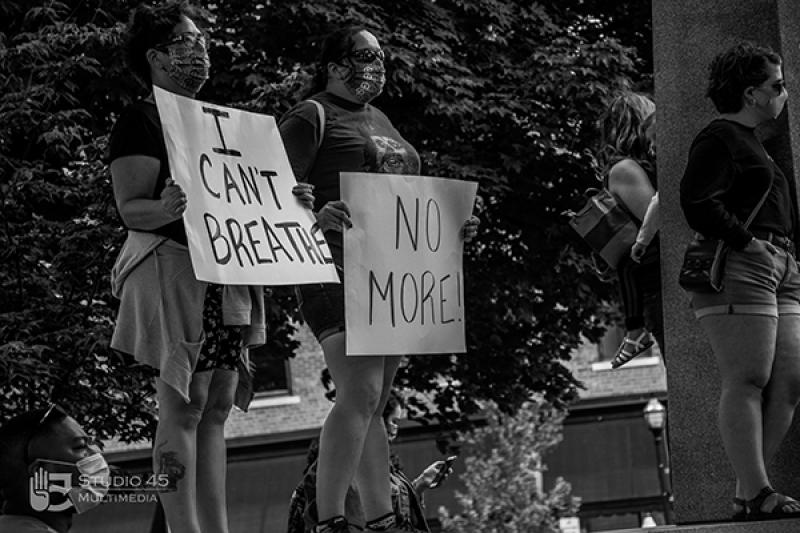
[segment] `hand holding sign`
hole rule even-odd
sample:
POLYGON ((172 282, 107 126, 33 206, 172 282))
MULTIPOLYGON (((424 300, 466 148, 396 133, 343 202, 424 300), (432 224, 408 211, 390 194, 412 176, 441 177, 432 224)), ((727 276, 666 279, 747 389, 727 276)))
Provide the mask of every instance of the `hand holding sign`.
POLYGON ((478 227, 480 223, 480 219, 476 216, 472 215, 464 224, 463 231, 463 235, 465 242, 470 242, 473 238, 477 236, 478 227))
POLYGON ((350 211, 346 203, 342 201, 333 201, 325 204, 316 215, 318 225, 325 231, 332 230, 341 232, 343 228, 352 228, 352 222, 350 218, 350 211))
POLYGON ((166 214, 177 220, 182 216, 186 208, 187 204, 186 196, 183 190, 177 185, 173 179, 168 178, 166 182, 166 186, 162 191, 160 197, 162 208, 166 214))
POLYGON ((313 194, 314 185, 308 183, 299 183, 293 187, 292 192, 295 196, 306 209, 313 209, 315 198, 313 194))

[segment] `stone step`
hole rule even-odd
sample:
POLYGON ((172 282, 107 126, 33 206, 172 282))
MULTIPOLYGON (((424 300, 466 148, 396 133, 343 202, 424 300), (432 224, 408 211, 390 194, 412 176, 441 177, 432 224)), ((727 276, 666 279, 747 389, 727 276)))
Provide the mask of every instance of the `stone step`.
POLYGON ((607 531, 602 533, 632 533, 637 532, 660 533, 800 533, 800 519, 783 519, 768 521, 724 523, 685 525, 674 525, 607 531))

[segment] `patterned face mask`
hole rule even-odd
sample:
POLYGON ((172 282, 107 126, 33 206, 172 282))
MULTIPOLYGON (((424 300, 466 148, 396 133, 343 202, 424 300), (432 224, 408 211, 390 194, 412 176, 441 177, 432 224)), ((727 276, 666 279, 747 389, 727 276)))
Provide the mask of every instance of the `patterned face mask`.
POLYGON ((210 63, 207 52, 205 38, 200 34, 186 33, 176 37, 161 48, 169 54, 170 62, 167 68, 167 75, 181 88, 194 95, 201 89, 209 77, 210 63))
POLYGON ((384 57, 382 50, 363 49, 354 51, 348 56, 348 62, 350 66, 350 73, 344 82, 348 89, 359 102, 366 103, 377 97, 382 91, 386 81, 383 61, 384 57))

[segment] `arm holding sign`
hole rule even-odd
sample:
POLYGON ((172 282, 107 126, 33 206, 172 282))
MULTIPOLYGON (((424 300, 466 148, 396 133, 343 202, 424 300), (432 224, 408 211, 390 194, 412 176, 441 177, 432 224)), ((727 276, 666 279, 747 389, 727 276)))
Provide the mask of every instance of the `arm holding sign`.
POLYGON ((160 166, 159 160, 153 157, 136 155, 117 158, 111 164, 111 171, 115 200, 121 217, 126 226, 132 229, 147 230, 158 228, 180 218, 186 207, 186 197, 181 188, 170 179, 157 200, 152 198, 152 192, 155 188, 160 166))

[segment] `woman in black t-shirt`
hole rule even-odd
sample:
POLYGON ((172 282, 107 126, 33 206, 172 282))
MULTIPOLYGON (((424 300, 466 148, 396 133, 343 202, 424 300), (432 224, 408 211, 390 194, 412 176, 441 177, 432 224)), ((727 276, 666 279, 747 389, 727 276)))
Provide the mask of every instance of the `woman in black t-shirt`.
MULTIPOLYGON (((186 208, 186 195, 170 177, 167 153, 153 94, 126 109, 113 128, 110 144, 111 173, 117 209, 129 233, 112 275, 121 302, 111 346, 157 369, 158 424, 153 447, 154 470, 166 519, 173 533, 226 533, 228 529, 225 496, 226 449, 223 430, 239 382, 237 370, 242 369, 243 326, 223 324, 223 287, 196 280, 191 266, 182 215, 186 208)), ((142 5, 133 12, 127 34, 126 58, 132 71, 150 90, 154 85, 184 97, 194 97, 208 78, 209 64, 205 38, 195 23, 205 14, 185 2, 168 2, 152 7, 142 5)), ((309 209, 313 201, 309 186, 303 184, 293 191, 309 209)), ((263 328, 263 324, 248 324, 254 329, 263 328)), ((262 304, 249 300, 253 308, 262 304)), ((253 299, 263 295, 253 291, 253 299)))
POLYGON ((772 489, 766 468, 786 435, 800 397, 800 275, 794 255, 797 232, 797 209, 793 185, 768 155, 754 133, 755 127, 780 115, 787 98, 779 56, 770 50, 742 43, 718 55, 711 64, 707 94, 721 115, 696 135, 681 184, 681 204, 689 226, 707 238, 722 239, 730 247, 723 279, 724 289, 718 293, 691 293, 692 308, 711 344, 723 380, 718 419, 724 447, 737 477, 735 519, 761 519, 787 516, 800 518, 800 503, 772 489), (743 225, 766 192, 765 200, 749 227, 743 225))
MULTIPOLYGON (((348 207, 340 198, 339 173, 347 171, 419 175, 420 161, 417 152, 397 131, 386 116, 368 103, 381 93, 385 80, 384 53, 374 35, 359 28, 346 28, 330 34, 323 42, 312 100, 299 103, 281 119, 279 126, 289 160, 298 181, 314 184, 316 220, 324 232, 337 269, 343 269, 342 228, 351 226, 348 207), (320 129, 321 119, 317 105, 324 109, 324 130, 320 129)), ((342 284, 300 285, 297 290, 303 316, 322 346, 326 362, 336 386, 336 401, 323 426, 316 487, 319 524, 316 531, 327 533, 343 533, 351 530, 344 516, 345 495, 355 476, 360 491, 368 531, 399 531, 392 508, 389 475, 389 452, 382 415, 401 357, 384 355, 349 357, 345 355, 344 292, 342 284)), ((470 240, 477 232, 477 218, 465 224, 463 236, 470 240)))

